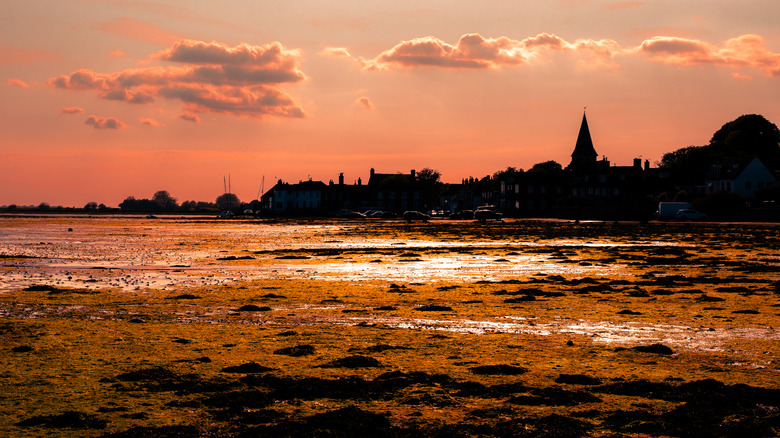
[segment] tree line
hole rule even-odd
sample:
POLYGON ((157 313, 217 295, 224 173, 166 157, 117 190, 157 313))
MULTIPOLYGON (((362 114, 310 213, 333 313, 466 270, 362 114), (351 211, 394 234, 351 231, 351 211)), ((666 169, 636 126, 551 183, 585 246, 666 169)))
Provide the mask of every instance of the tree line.
POLYGON ((170 195, 169 191, 161 190, 154 193, 151 199, 140 198, 140 199, 130 196, 120 203, 119 207, 122 211, 133 212, 177 212, 200 213, 211 213, 228 210, 232 211, 250 209, 256 210, 259 205, 259 201, 253 201, 248 204, 242 202, 234 193, 225 193, 216 198, 215 202, 197 201, 191 200, 182 202, 180 205, 176 198, 170 195))

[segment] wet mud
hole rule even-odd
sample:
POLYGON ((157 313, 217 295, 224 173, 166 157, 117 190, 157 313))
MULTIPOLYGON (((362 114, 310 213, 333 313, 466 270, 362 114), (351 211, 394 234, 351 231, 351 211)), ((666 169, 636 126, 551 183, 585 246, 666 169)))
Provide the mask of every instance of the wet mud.
POLYGON ((2 218, 0 305, 0 436, 184 437, 217 436, 550 436, 780 436, 780 229, 771 225, 554 223, 529 221, 489 224, 326 221, 269 223, 198 220, 70 217, 66 218, 2 218))

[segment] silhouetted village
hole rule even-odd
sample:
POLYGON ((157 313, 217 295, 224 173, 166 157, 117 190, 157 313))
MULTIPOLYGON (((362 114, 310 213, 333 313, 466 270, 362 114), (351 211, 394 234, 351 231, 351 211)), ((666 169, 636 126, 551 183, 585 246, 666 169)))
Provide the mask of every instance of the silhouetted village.
POLYGON ((776 127, 760 116, 745 116, 723 127, 732 132, 727 136, 730 141, 764 142, 770 145, 728 145, 712 144, 702 147, 689 147, 665 155, 660 167, 651 167, 649 160, 635 158, 629 166, 614 165, 605 157, 599 158, 591 137, 587 119, 584 113, 569 165, 564 168, 554 160, 537 164, 527 171, 511 167, 480 179, 471 177, 463 179, 460 184, 442 184, 437 171, 430 169, 405 173, 378 173, 372 167, 367 182, 360 178, 348 185, 342 173, 335 182, 305 181, 290 183, 280 180, 261 197, 258 208, 267 214, 308 216, 317 215, 353 215, 357 212, 377 217, 393 217, 408 211, 417 211, 432 215, 469 218, 479 209, 492 208, 506 217, 567 218, 576 219, 651 219, 662 201, 694 202, 700 209, 718 217, 749 210, 754 218, 769 220, 777 219, 778 190, 776 177, 780 160, 780 136, 776 127), (772 171, 765 165, 758 153, 772 162, 772 171), (706 148, 713 149, 707 157, 706 148), (686 162, 697 160, 696 165, 686 162), (754 133, 745 131, 759 129, 754 133))
MULTIPOLYGON (((747 220, 780 221, 780 129, 760 115, 744 115, 726 124, 715 133, 707 145, 686 147, 664 154, 663 159, 653 167, 647 159, 635 158, 630 165, 617 165, 598 155, 584 112, 569 164, 565 167, 554 161, 538 163, 526 170, 511 167, 481 178, 463 178, 460 184, 441 183, 439 171, 428 168, 410 172, 382 173, 370 169, 367 181, 360 178, 347 183, 344 173, 328 182, 309 180, 292 183, 279 180, 258 199, 245 203, 227 189, 214 202, 186 201, 180 204, 166 191, 157 191, 151 199, 126 198, 118 207, 124 212, 220 213, 224 217, 247 216, 399 217, 408 212, 417 212, 417 219, 438 216, 463 219, 508 217, 619 220, 649 220, 662 210, 660 203, 667 203, 670 208, 694 209, 690 219, 707 217, 716 220, 747 220)), ((91 201, 80 211, 110 213, 116 210, 91 201)), ((73 210, 43 204, 26 209, 55 212, 73 210)), ((13 205, 4 207, 6 211, 25 211, 13 205)))

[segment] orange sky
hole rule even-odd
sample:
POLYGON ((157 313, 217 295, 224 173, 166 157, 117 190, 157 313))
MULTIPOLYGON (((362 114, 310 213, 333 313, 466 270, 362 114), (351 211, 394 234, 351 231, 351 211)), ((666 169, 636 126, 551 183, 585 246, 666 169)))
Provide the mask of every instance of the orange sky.
POLYGON ((128 196, 149 199, 156 190, 167 190, 179 200, 214 200, 223 190, 223 176, 231 174, 232 190, 244 201, 255 199, 264 176, 266 190, 277 180, 335 180, 342 171, 347 181, 367 180, 370 168, 386 173, 431 167, 440 171, 445 182, 486 175, 510 166, 524 168, 551 159, 568 165, 585 105, 595 149, 615 164, 629 165, 635 156, 657 162, 665 152, 689 145, 703 145, 721 125, 743 114, 760 114, 780 124, 780 3, 776 0, 658 0, 636 1, 565 0, 537 1, 299 1, 11 0, 4 3, 0 49, 1 94, 0 117, 0 204, 81 206, 91 201, 115 206, 128 196))

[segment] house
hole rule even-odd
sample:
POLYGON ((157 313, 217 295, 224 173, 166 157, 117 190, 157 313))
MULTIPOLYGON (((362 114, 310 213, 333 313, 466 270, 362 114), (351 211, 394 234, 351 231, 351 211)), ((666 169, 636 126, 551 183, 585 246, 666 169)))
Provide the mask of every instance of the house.
POLYGON ((377 173, 371 167, 369 180, 367 186, 371 196, 371 207, 383 211, 402 212, 412 210, 420 210, 433 208, 433 206, 428 206, 424 201, 424 189, 419 182, 415 170, 411 170, 409 174, 396 173, 394 174, 387 174, 377 173))
POLYGON ((755 190, 773 186, 778 182, 769 170, 758 157, 753 157, 752 159, 735 162, 713 165, 705 184, 706 193, 727 192, 739 193, 742 196, 750 198, 754 197, 755 190))
POLYGON ((328 186, 320 181, 302 181, 296 184, 291 184, 279 180, 274 186, 261 197, 261 205, 264 210, 275 212, 288 212, 308 213, 321 212, 323 207, 323 194, 326 190, 328 186))

